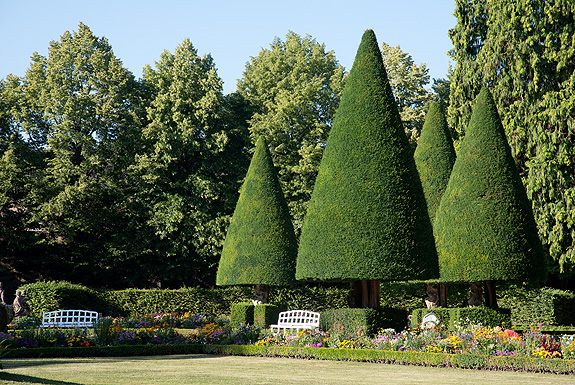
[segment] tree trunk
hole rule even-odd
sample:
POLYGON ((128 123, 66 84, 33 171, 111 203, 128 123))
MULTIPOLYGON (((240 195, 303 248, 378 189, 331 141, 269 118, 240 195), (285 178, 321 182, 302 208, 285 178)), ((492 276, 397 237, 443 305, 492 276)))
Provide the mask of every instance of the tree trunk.
POLYGON ((485 306, 492 308, 498 308, 497 300, 496 295, 496 281, 492 280, 488 280, 484 281, 484 290, 485 306))
POLYGON ((483 286, 481 281, 476 281, 478 282, 471 282, 470 285, 471 298, 468 300, 468 304, 470 307, 481 306, 483 303, 483 286))
POLYGON ((447 284, 442 283, 438 283, 438 295, 439 299, 438 306, 441 307, 447 307, 447 299, 448 289, 447 284))
POLYGON ((264 285, 256 284, 254 289, 255 293, 253 301, 254 305, 262 304, 266 304, 269 303, 269 295, 271 290, 271 286, 267 285, 264 285))
POLYGON ((353 282, 352 286, 351 301, 350 306, 358 308, 378 308, 380 305, 380 281, 376 280, 361 280, 353 282))

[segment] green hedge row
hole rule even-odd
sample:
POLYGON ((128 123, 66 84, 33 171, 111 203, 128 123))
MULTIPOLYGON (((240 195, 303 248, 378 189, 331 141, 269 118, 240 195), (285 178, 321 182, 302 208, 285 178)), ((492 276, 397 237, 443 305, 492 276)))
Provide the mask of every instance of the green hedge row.
POLYGON ((380 329, 391 328, 399 331, 404 329, 407 325, 407 319, 408 313, 404 310, 389 308, 370 309, 356 308, 341 308, 328 310, 321 312, 320 321, 320 329, 326 331, 332 328, 344 327, 349 330, 365 330, 366 334, 374 336, 380 329))
MULTIPOLYGON (((212 314, 230 314, 232 304, 240 302, 249 302, 253 296, 253 289, 249 287, 230 287, 213 289, 191 288, 183 288, 175 290, 143 289, 129 289, 118 291, 101 291, 66 282, 49 281, 23 285, 19 289, 27 290, 28 302, 34 316, 40 317, 43 312, 61 309, 82 309, 98 311, 104 315, 119 316, 131 316, 141 314, 173 312, 188 312, 212 314)), ((568 325, 575 325, 575 294, 569 291, 562 291, 557 289, 510 285, 498 285, 499 306, 511 309, 511 319, 515 325, 527 328, 539 324, 547 326, 568 325)), ((325 310, 347 308, 348 285, 328 286, 301 286, 288 288, 275 288, 271 290, 270 301, 275 304, 286 304, 286 310, 304 309, 321 312, 325 310)), ((382 283, 382 306, 411 311, 422 307, 425 296, 424 283, 398 282, 396 283, 382 283)), ((449 285, 449 299, 458 299, 447 303, 452 307, 461 307, 467 295, 461 285, 449 285)))
MULTIPOLYGON (((106 316, 131 316, 154 313, 183 313, 187 312, 211 314, 230 314, 233 303, 250 302, 253 295, 253 288, 238 286, 213 289, 193 288, 183 288, 174 290, 146 289, 129 289, 117 291, 104 291, 96 290, 79 285, 61 281, 48 281, 23 285, 18 289, 26 291, 32 315, 40 318, 43 312, 64 309, 83 309, 97 311, 106 316)), ((346 306, 346 300, 349 290, 344 287, 302 286, 287 288, 272 288, 270 299, 272 303, 282 303, 287 304, 285 310, 303 309, 317 311, 346 306)))
POLYGON ((509 309, 500 308, 496 309, 480 306, 476 307, 458 308, 451 308, 417 309, 412 312, 411 327, 415 328, 422 324, 426 314, 430 313, 434 313, 438 319, 440 326, 446 327, 450 330, 455 330, 457 326, 465 326, 471 324, 479 323, 484 326, 493 327, 498 326, 506 328, 511 327, 511 313, 509 309))
POLYGON ((526 357, 511 357, 415 352, 407 352, 359 349, 314 348, 310 347, 302 348, 271 346, 237 345, 131 345, 125 346, 90 347, 68 348, 35 348, 6 350, 3 357, 5 358, 90 357, 131 356, 181 354, 207 354, 296 358, 347 361, 371 362, 412 365, 492 370, 507 370, 531 372, 544 372, 558 374, 575 374, 575 360, 526 357))
POLYGON ((575 326, 575 293, 546 287, 540 288, 516 285, 511 285, 501 292, 502 298, 498 300, 500 306, 511 309, 511 317, 514 323, 520 325, 527 327, 539 324, 550 326, 553 325, 566 325, 575 326))

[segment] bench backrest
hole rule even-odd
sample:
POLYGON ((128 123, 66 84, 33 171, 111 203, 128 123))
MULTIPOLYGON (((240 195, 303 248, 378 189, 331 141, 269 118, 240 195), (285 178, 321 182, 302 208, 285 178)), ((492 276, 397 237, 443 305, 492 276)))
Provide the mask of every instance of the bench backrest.
POLYGON ((320 313, 316 312, 309 311, 303 310, 292 310, 292 311, 279 312, 278 324, 300 325, 319 326, 320 317, 320 313))
POLYGON ((98 313, 94 311, 80 310, 57 310, 55 311, 47 312, 43 313, 42 324, 44 326, 72 327, 79 326, 90 326, 98 322, 98 313))

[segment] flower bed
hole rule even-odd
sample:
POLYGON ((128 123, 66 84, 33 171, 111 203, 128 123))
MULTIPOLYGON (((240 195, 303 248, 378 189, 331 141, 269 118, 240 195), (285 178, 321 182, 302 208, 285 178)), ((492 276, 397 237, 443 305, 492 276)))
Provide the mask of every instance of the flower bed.
POLYGON ((182 315, 174 314, 158 314, 129 319, 103 317, 93 329, 40 329, 31 319, 19 321, 15 329, 0 334, 1 346, 10 349, 48 348, 61 347, 98 347, 136 345, 253 345, 257 347, 327 348, 353 350, 361 349, 385 351, 453 354, 461 356, 536 358, 575 359, 575 335, 555 336, 543 333, 537 329, 530 329, 520 334, 512 330, 499 328, 486 328, 479 325, 458 328, 457 332, 448 332, 442 328, 419 329, 407 329, 398 333, 392 329, 382 329, 374 336, 368 336, 362 329, 350 330, 337 323, 327 331, 313 330, 304 330, 297 333, 274 334, 268 329, 261 329, 255 326, 242 326, 235 328, 229 327, 229 317, 187 313, 182 315))
POLYGON ((530 329, 521 335, 515 331, 498 327, 490 328, 479 326, 469 326, 450 333, 440 328, 418 329, 410 329, 398 332, 392 329, 383 329, 374 337, 366 336, 362 330, 351 331, 343 328, 339 323, 326 332, 302 330, 296 334, 284 334, 272 335, 265 331, 263 338, 256 342, 257 346, 275 345, 280 346, 303 347, 326 347, 342 349, 370 349, 396 351, 460 354, 471 354, 491 356, 512 356, 575 359, 575 336, 570 335, 556 336, 545 334, 536 329, 530 329))

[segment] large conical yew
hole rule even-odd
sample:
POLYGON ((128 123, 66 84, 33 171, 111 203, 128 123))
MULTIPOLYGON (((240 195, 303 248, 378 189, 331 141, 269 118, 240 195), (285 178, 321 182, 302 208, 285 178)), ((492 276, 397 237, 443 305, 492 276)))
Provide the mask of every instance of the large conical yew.
POLYGON ((264 139, 260 137, 258 141, 230 224, 226 236, 218 269, 216 283, 220 285, 246 285, 285 286, 295 283, 295 266, 297 254, 297 242, 286 201, 279 183, 276 170, 264 139))
POLYGON ((302 230, 295 278, 302 280, 336 281, 428 279, 438 277, 438 266, 432 231, 423 192, 411 151, 386 74, 374 32, 368 29, 364 34, 346 84, 322 160, 302 230))
POLYGON ((416 149, 413 155, 422 185, 427 204, 428 212, 431 222, 433 223, 438 206, 449 181, 450 176, 456 157, 451 136, 449 132, 443 107, 440 102, 431 102, 417 145, 416 149))
POLYGON ((449 182, 435 217, 434 229, 440 265, 441 281, 450 282, 463 282, 509 280, 543 280, 546 276, 545 255, 539 238, 530 203, 515 165, 495 103, 489 90, 484 87, 477 97, 471 119, 451 174, 449 182))

